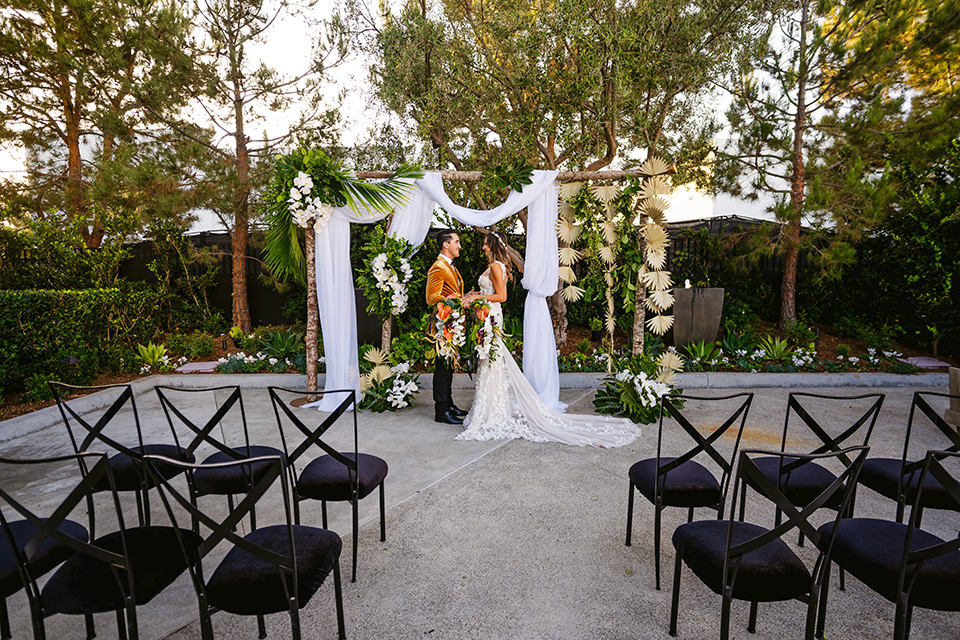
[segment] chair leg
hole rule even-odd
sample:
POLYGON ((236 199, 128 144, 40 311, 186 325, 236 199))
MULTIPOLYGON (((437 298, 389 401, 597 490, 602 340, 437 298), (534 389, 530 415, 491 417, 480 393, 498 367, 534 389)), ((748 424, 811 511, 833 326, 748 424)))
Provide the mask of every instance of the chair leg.
POLYGON ((291 598, 289 603, 290 607, 291 631, 291 636, 292 640, 301 640, 301 630, 300 625, 298 604, 295 599, 291 598))
POLYGON ((96 636, 93 615, 91 614, 85 614, 84 617, 87 636, 86 635, 87 640, 93 640, 96 636))
POLYGON ((895 616, 895 623, 894 640, 906 640, 907 634, 907 617, 908 613, 907 596, 901 593, 897 602, 895 616))
POLYGON ((356 582, 357 552, 358 554, 358 499, 356 494, 354 494, 352 514, 353 512, 353 527, 352 531, 353 543, 352 574, 352 582, 356 582))
MULTIPOLYGON (((689 523, 693 521, 694 511, 695 511, 694 507, 690 507, 688 510, 688 518, 687 522, 689 523)), ((722 516, 718 518, 718 519, 722 519, 722 516)))
POLYGON ((655 559, 655 584, 656 590, 660 591, 660 546, 661 542, 660 538, 661 532, 661 515, 662 507, 658 504, 655 509, 655 529, 654 533, 655 559))
POLYGON ((127 606, 126 617, 130 640, 139 640, 138 627, 138 623, 135 603, 131 600, 127 606))
POLYGON ((675 637, 677 634, 677 628, 679 601, 679 597, 681 574, 681 559, 678 553, 675 562, 675 567, 673 585, 669 634, 675 637))
POLYGON ((816 627, 815 638, 824 639, 825 620, 827 609, 827 603, 829 588, 831 563, 826 563, 823 568, 823 572, 821 580, 816 627))
POLYGON ((328 529, 327 510, 326 501, 322 499, 321 503, 322 521, 322 528, 328 529))
POLYGON ((341 579, 339 561, 339 557, 333 566, 335 594, 335 600, 338 625, 338 640, 345 640, 346 637, 343 604, 341 579))
POLYGON ((31 612, 31 617, 34 635, 34 640, 45 640, 46 638, 43 612, 39 602, 39 598, 29 597, 29 604, 31 612))
POLYGON ((730 588, 725 588, 722 600, 721 621, 720 640, 729 640, 729 628, 732 600, 732 596, 730 588))
POLYGON ((11 632, 9 622, 8 612, 5 598, 0 598, 0 640, 10 640, 11 636, 11 632))
POLYGON ((632 522, 634 502, 634 486, 631 480, 630 482, 629 489, 628 502, 625 545, 627 546, 631 546, 632 530, 632 522))
POLYGON ((126 623, 122 607, 116 611, 118 634, 119 640, 128 640, 127 630, 126 623))
POLYGON ((258 636, 259 640, 264 640, 267 636, 265 625, 264 616, 261 614, 257 614, 258 636))
POLYGON ((385 512, 385 502, 384 485, 381 481, 380 488, 380 514, 381 536, 381 543, 386 541, 385 512))
POLYGON ((756 601, 750 603, 749 617, 747 631, 752 634, 756 633, 756 626, 758 610, 758 602, 754 602, 756 601))
POLYGON ((740 504, 739 521, 742 522, 744 521, 745 513, 745 504, 746 500, 747 488, 746 483, 743 483, 742 490, 740 496, 740 504))

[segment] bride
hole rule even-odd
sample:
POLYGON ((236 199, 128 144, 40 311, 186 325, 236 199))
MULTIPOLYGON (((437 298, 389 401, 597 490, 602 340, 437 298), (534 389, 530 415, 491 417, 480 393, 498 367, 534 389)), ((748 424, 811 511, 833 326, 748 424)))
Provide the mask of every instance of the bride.
MULTIPOLYGON (((457 436, 457 440, 479 440, 523 438, 535 442, 559 442, 564 444, 615 447, 629 444, 640 435, 640 428, 627 419, 592 415, 573 415, 552 411, 545 406, 521 371, 501 339, 497 335, 489 358, 481 360, 473 405, 464 420, 465 430, 457 436)), ((503 326, 501 303, 506 300, 506 281, 511 277, 504 242, 497 232, 491 232, 484 238, 483 249, 490 267, 478 278, 479 292, 471 292, 464 297, 464 303, 468 304, 477 299, 484 299, 490 305, 490 314, 503 326)))

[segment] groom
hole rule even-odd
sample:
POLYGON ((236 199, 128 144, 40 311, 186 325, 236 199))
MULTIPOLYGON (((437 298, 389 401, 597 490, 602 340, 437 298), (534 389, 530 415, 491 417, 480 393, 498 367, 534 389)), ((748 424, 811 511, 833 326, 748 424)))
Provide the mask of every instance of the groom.
MULTIPOLYGON (((461 298, 463 294, 463 281, 452 261, 459 256, 461 247, 459 237, 454 231, 447 229, 437 232, 436 236, 440 249, 440 254, 428 272, 426 288, 426 303, 435 308, 438 303, 451 298, 461 298)), ((453 372, 446 359, 438 354, 433 379, 433 394, 435 405, 435 421, 455 425, 462 425, 466 412, 456 407, 453 402, 451 389, 453 372)))

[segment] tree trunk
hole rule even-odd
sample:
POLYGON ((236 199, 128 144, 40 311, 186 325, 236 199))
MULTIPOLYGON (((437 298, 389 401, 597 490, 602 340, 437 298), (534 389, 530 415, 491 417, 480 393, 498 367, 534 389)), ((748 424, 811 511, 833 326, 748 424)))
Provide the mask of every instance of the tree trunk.
MULTIPOLYGON (((567 335, 568 321, 566 317, 566 305, 560 289, 549 298, 549 307, 554 328, 556 345, 558 348, 565 345, 567 341, 567 335)), ((561 288, 564 283, 560 283, 561 288)))
POLYGON ((233 325, 241 327, 246 333, 252 329, 247 292, 246 265, 248 238, 248 221, 250 188, 250 160, 244 124, 244 102, 241 90, 243 79, 239 61, 241 53, 231 41, 230 52, 230 81, 233 87, 233 113, 235 121, 235 165, 237 176, 237 194, 235 204, 235 218, 232 242, 233 256, 232 285, 233 311, 233 325))
POLYGON ((636 283, 635 300, 634 299, 635 311, 633 330, 632 355, 636 355, 640 354, 644 351, 645 341, 645 309, 646 289, 638 272, 636 283))
MULTIPOLYGON (((318 340, 319 330, 318 303, 315 270, 315 233, 312 225, 308 225, 305 232, 306 275, 307 291, 306 344, 306 378, 308 392, 315 392, 319 389, 318 378, 318 340)), ((316 401, 316 396, 308 396, 308 402, 316 401)))
POLYGON ((240 327, 246 334, 252 330, 252 325, 250 317, 247 294, 246 263, 248 243, 248 222, 245 214, 237 211, 235 217, 232 238, 232 325, 240 327))
POLYGON ((791 157, 791 212, 783 233, 783 242, 785 249, 785 264, 781 292, 780 329, 785 330, 796 322, 796 283, 801 223, 804 204, 805 176, 803 149, 804 132, 806 123, 806 85, 808 78, 807 44, 806 40, 809 20, 809 0, 802 4, 799 45, 799 71, 793 143, 791 157))
POLYGON ((391 316, 383 321, 381 335, 381 350, 388 354, 390 353, 392 326, 393 317, 391 316))

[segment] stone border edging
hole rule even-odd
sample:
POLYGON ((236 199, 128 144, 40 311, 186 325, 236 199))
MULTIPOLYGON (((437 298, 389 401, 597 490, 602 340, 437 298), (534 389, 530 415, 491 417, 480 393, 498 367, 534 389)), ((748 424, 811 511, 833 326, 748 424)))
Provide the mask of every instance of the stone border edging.
MULTIPOLYGON (((864 372, 856 373, 748 373, 726 372, 689 372, 678 374, 678 386, 684 389, 742 389, 759 388, 916 387, 948 387, 950 376, 946 373, 897 374, 864 372)), ((146 393, 159 384, 187 388, 198 388, 231 385, 238 385, 242 388, 262 388, 268 386, 281 386, 293 388, 306 388, 306 379, 304 374, 162 374, 137 379, 129 383, 135 395, 146 393)), ((59 410, 55 405, 32 413, 0 422, 0 442, 10 441, 61 422, 59 410)), ((605 373, 561 373, 560 386, 564 389, 597 389, 605 373)), ((80 413, 92 411, 108 405, 107 393, 95 393, 69 400, 68 404, 80 413)), ((453 388, 463 389, 474 388, 474 383, 467 374, 454 374, 453 388)), ((432 389, 432 374, 423 374, 420 386, 422 390, 432 389)), ((320 374, 320 384, 322 388, 325 376, 320 374)))

